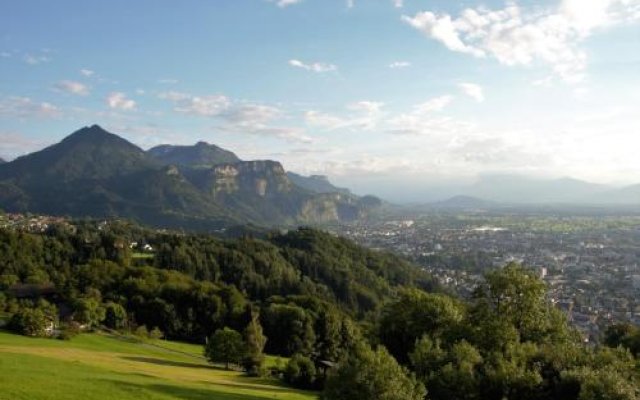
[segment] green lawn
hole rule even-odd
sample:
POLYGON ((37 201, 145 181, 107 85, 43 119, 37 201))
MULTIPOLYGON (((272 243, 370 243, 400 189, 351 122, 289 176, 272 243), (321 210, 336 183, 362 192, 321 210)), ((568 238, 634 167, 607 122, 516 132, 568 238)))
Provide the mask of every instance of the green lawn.
POLYGON ((247 399, 252 400, 280 399, 285 400, 310 400, 318 398, 315 394, 287 388, 272 380, 248 378, 237 372, 227 371, 208 365, 201 357, 201 346, 161 341, 150 343, 140 343, 103 334, 83 334, 68 342, 50 339, 34 339, 0 332, 0 400, 41 399, 47 400, 70 399, 104 400, 109 399, 136 400, 140 399, 227 400, 247 399))

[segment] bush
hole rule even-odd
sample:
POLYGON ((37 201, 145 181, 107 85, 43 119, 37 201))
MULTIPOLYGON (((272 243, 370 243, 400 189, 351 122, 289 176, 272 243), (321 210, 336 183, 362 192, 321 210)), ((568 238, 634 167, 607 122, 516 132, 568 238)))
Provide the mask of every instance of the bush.
POLYGON ((314 387, 316 380, 316 369, 312 360, 305 356, 300 354, 295 354, 290 360, 286 366, 284 372, 284 378, 286 382, 293 386, 304 389, 310 389, 314 387))
POLYGON ((148 337, 151 339, 155 339, 158 340, 163 338, 164 336, 163 332, 157 327, 155 327, 148 333, 148 337))
POLYGON ((81 332, 80 325, 76 322, 72 321, 64 326, 60 333, 58 337, 58 339, 63 340, 70 340, 76 336, 81 332))
POLYGON ((149 332, 146 326, 144 325, 140 325, 142 326, 137 327, 133 333, 136 336, 143 339, 147 339, 149 336, 149 332))
POLYGON ((43 311, 37 308, 34 309, 30 308, 22 308, 13 315, 8 325, 8 328, 13 331, 26 336, 39 337, 47 336, 47 328, 50 322, 43 311))

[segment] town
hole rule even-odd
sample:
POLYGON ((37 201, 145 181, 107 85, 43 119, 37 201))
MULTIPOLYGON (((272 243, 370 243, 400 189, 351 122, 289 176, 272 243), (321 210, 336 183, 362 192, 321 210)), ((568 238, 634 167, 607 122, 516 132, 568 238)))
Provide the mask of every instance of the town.
POLYGON ((601 339, 604 327, 615 322, 640 323, 640 303, 637 299, 640 292, 640 216, 614 215, 556 215, 542 212, 525 215, 508 213, 471 212, 434 212, 385 218, 378 221, 348 226, 334 227, 334 231, 368 247, 400 253, 437 277, 440 283, 464 297, 469 297, 485 271, 515 262, 534 269, 547 284, 549 299, 567 313, 570 320, 583 333, 585 341, 594 343, 601 339))

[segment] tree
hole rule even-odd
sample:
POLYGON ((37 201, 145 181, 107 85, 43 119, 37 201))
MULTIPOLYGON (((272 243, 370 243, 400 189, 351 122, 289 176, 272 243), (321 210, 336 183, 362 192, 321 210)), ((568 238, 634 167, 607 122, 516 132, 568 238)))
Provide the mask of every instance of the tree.
POLYGON ((309 355, 312 351, 315 340, 315 334, 313 328, 313 321, 307 312, 301 307, 295 305, 285 304, 271 304, 263 311, 262 318, 266 334, 270 339, 267 345, 267 349, 270 354, 277 354, 285 356, 290 356, 297 353, 309 355))
POLYGON ((613 368, 610 367, 599 370, 584 368, 569 372, 564 375, 564 379, 571 380, 575 380, 580 386, 578 400, 637 400, 637 388, 632 381, 622 375, 613 368))
MULTIPOLYGON (((531 341, 536 343, 569 341, 572 337, 572 333, 568 326, 565 316, 551 305, 546 298, 546 287, 543 281, 532 272, 515 263, 511 263, 503 268, 485 274, 485 283, 479 286, 474 293, 474 303, 471 310, 471 325, 476 331, 484 326, 485 322, 497 326, 505 323, 512 326, 517 332, 521 341, 531 341)), ((475 332, 486 337, 486 332, 475 332)), ((503 330, 507 327, 503 325, 499 330, 503 330)))
POLYGON ((240 333, 230 328, 226 327, 224 329, 218 330, 212 335, 205 347, 204 355, 211 363, 218 362, 224 363, 227 370, 228 370, 231 363, 239 364, 245 354, 246 346, 240 333))
POLYGON ((454 331, 463 319, 465 312, 464 306, 453 298, 440 294, 431 294, 415 289, 410 289, 402 292, 397 300, 384 307, 379 329, 380 340, 394 357, 403 364, 408 364, 408 355, 413 349, 416 341, 426 334, 432 337, 449 336, 444 333, 454 331))
POLYGON ((250 320, 244 332, 244 338, 246 346, 246 351, 242 362, 245 370, 249 375, 255 376, 260 375, 262 366, 264 362, 264 356, 263 351, 268 339, 264 336, 262 327, 260 324, 258 314, 251 312, 250 320))
POLYGON ((426 395, 426 390, 423 385, 416 380, 415 376, 408 374, 406 370, 400 366, 384 347, 378 347, 375 351, 365 345, 359 345, 357 349, 349 356, 341 361, 336 368, 330 371, 321 399, 326 400, 423 400, 426 395))
POLYGON ((126 311, 122 305, 112 302, 110 302, 105 305, 105 317, 104 322, 107 327, 113 329, 121 329, 125 327, 127 320, 127 315, 126 311))
POLYGON ((97 299, 93 298, 80 298, 75 301, 74 306, 74 320, 91 328, 101 323, 105 318, 105 310, 97 299))

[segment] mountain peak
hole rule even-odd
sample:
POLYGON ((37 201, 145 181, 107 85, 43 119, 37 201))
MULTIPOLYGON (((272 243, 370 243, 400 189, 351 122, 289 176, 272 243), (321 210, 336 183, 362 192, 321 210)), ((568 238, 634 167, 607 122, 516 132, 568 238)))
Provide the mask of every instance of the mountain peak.
POLYGON ((107 131, 98 125, 92 125, 80 129, 67 136, 61 141, 40 151, 23 156, 8 164, 5 173, 24 179, 33 179, 54 182, 53 177, 66 181, 76 179, 93 179, 119 175, 126 172, 152 166, 156 163, 147 157, 142 149, 122 138, 107 131))
POLYGON ((86 140, 84 139, 96 140, 100 140, 111 139, 124 141, 125 140, 114 134, 109 132, 100 126, 96 124, 90 126, 86 126, 74 132, 65 138, 62 142, 69 141, 86 140))

